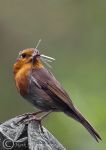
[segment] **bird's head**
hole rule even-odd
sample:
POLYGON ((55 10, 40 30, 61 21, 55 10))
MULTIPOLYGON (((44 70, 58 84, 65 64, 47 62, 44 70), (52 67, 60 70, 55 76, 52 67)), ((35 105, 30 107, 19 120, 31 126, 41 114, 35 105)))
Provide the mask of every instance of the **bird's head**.
POLYGON ((25 66, 42 68, 43 67, 42 60, 44 62, 48 61, 46 62, 50 62, 54 60, 54 58, 46 56, 47 55, 40 54, 40 52, 35 48, 30 48, 20 51, 17 59, 14 65, 14 71, 15 73, 20 70, 20 69, 25 67, 25 66))

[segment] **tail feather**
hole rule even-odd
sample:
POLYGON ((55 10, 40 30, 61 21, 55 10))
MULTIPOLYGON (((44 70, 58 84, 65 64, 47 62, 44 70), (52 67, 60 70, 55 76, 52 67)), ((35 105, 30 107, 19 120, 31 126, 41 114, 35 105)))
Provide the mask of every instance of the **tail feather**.
POLYGON ((86 119, 82 124, 88 131, 94 138, 98 143, 100 139, 101 140, 102 140, 100 136, 97 132, 90 124, 86 119))
POLYGON ((92 126, 82 115, 76 108, 72 110, 71 108, 71 111, 64 112, 69 116, 70 116, 74 119, 76 120, 83 125, 92 136, 98 143, 100 139, 101 140, 102 140, 100 136, 97 132, 92 126))

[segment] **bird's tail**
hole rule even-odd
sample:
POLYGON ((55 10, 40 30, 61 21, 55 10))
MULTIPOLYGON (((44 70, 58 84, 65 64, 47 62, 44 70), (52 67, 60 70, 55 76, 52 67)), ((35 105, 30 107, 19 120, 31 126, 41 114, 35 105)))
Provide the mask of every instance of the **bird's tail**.
POLYGON ((102 140, 100 136, 97 132, 91 125, 82 115, 75 107, 72 111, 72 108, 70 111, 64 112, 69 116, 70 116, 74 119, 76 120, 84 126, 93 137, 98 143, 100 139, 101 140, 102 140))

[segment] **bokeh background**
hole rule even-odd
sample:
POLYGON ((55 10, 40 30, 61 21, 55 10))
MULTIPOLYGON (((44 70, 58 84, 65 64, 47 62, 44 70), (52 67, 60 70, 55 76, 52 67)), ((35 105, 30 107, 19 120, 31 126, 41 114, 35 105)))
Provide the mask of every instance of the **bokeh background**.
POLYGON ((98 0, 94 1, 90 0, 47 0, 0 0, 0 96, 0 120, 1 122, 9 119, 17 115, 27 112, 35 111, 35 108, 25 101, 21 97, 17 92, 14 82, 13 77, 13 64, 15 61, 19 51, 25 48, 36 47, 37 42, 41 37, 42 41, 39 47, 40 51, 45 54, 56 58, 56 62, 52 63, 53 68, 52 71, 61 83, 72 98, 74 103, 99 132, 101 134, 103 141, 98 144, 93 139, 80 124, 66 116, 62 113, 55 113, 46 118, 44 122, 44 126, 69 150, 90 150, 88 149, 97 150, 102 150, 106 149, 106 0, 98 0))

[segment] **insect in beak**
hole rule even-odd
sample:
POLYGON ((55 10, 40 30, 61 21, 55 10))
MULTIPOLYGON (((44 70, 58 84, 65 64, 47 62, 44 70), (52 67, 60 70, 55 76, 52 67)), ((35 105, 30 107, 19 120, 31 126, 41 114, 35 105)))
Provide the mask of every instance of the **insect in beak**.
POLYGON ((50 69, 51 67, 49 63, 49 62, 53 62, 55 59, 49 56, 43 55, 45 54, 40 54, 38 50, 36 49, 37 50, 33 53, 32 58, 32 63, 34 64, 36 59, 39 58, 43 61, 41 62, 44 62, 50 69))

